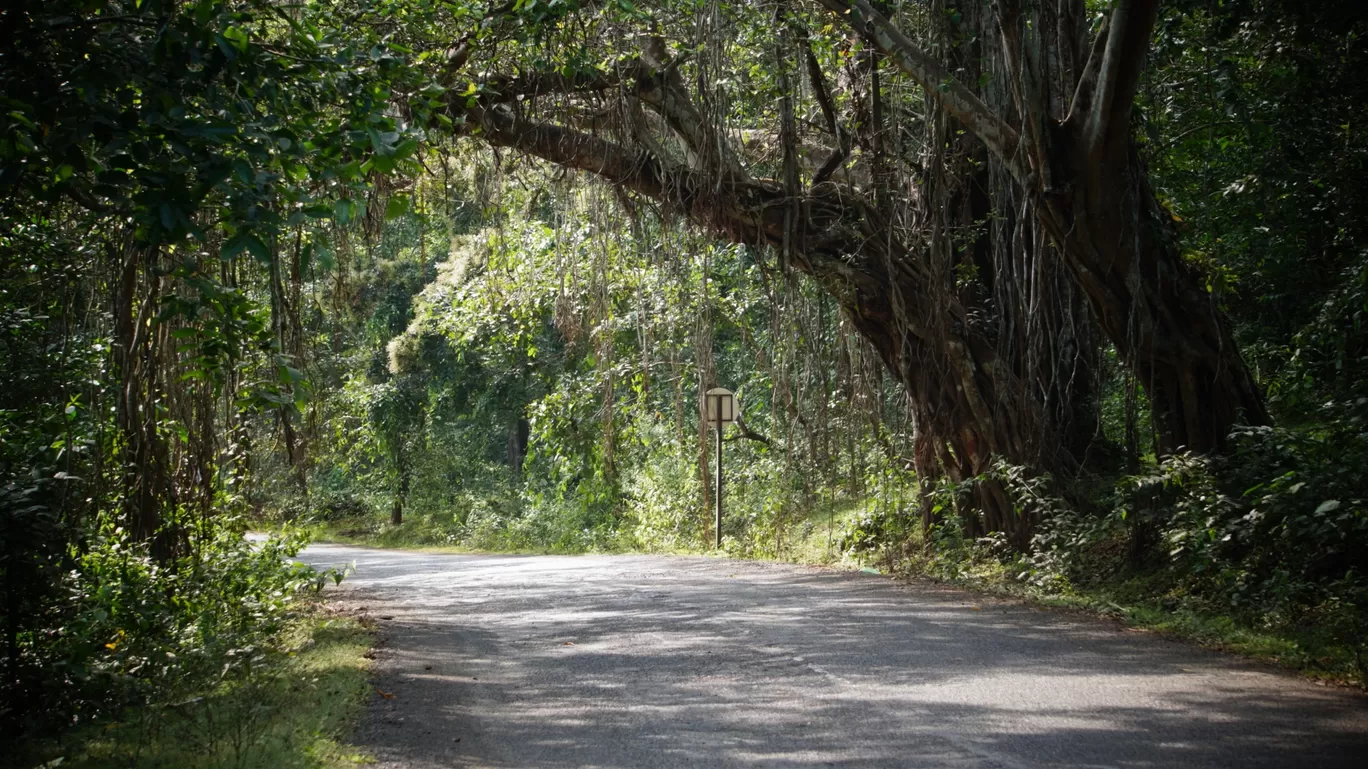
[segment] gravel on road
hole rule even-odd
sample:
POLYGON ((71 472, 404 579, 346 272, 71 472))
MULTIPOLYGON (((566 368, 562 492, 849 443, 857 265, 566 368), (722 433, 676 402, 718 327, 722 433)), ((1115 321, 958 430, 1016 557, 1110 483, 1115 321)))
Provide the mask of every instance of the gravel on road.
POLYGON ((695 557, 451 555, 314 545, 299 556, 318 567, 354 563, 356 570, 334 594, 378 619, 382 639, 373 674, 376 691, 356 738, 385 768, 486 767, 718 768, 725 767, 1072 767, 1239 767, 1368 769, 1368 697, 1322 686, 1259 665, 1109 623, 926 584, 902 585, 881 576, 781 564, 695 557))

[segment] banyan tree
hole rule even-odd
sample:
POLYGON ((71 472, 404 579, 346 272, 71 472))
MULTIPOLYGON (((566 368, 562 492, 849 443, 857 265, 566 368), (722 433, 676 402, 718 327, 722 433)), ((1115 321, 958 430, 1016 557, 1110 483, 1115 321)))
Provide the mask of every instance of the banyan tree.
MULTIPOLYGON (((1158 0, 1118 0, 1107 11, 1090 11, 1084 0, 948 0, 871 4, 865 0, 777 1, 759 4, 706 2, 656 3, 647 13, 621 3, 515 3, 460 26, 442 62, 444 125, 462 135, 598 179, 619 189, 625 206, 689 220, 720 237, 770 250, 780 268, 806 275, 830 294, 904 387, 915 422, 914 463, 922 478, 981 476, 999 459, 1043 473, 1070 474, 1087 462, 1098 431, 1095 385, 1099 351, 1109 344, 1147 394, 1158 452, 1220 450, 1233 424, 1268 422, 1263 402, 1219 308, 1183 258, 1173 218, 1154 197, 1132 129, 1133 107, 1158 9, 1158 0)), ((974 485, 975 529, 1004 531, 1023 544, 1032 526, 991 479, 974 485)))

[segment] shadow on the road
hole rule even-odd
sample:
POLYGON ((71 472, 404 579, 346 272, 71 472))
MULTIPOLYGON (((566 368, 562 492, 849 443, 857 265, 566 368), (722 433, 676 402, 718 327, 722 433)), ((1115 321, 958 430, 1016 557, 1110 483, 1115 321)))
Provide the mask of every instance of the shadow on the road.
POLYGON ((402 766, 668 767, 920 766, 1163 767, 1368 767, 1368 711, 1362 698, 1268 673, 1258 666, 1100 623, 1009 605, 972 605, 973 596, 950 590, 907 590, 875 577, 699 559, 609 558, 589 569, 561 559, 496 557, 418 560, 400 553, 366 563, 355 598, 394 613, 383 626, 392 646, 377 685, 396 697, 375 699, 372 721, 360 736, 383 761, 402 766))

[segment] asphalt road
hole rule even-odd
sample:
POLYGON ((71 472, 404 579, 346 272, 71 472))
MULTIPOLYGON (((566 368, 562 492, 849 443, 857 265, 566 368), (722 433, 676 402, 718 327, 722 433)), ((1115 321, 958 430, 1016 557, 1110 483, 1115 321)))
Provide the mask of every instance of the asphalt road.
POLYGON ((931 586, 901 586, 879 576, 777 564, 676 557, 630 556, 549 557, 440 555, 315 545, 300 557, 319 566, 355 562, 356 571, 336 593, 377 620, 383 636, 375 668, 376 693, 356 738, 386 767, 410 769, 437 767, 748 767, 1341 767, 1368 768, 1368 698, 1296 679, 1266 667, 1096 621, 931 586))

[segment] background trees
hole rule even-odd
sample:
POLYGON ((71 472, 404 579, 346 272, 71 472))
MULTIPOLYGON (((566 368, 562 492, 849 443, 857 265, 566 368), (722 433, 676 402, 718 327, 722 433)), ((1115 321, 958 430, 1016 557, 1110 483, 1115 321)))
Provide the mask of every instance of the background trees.
POLYGON ((192 687, 221 667, 226 650, 269 638, 284 608, 283 596, 304 583, 278 562, 279 548, 253 556, 233 523, 261 465, 253 430, 279 429, 299 486, 308 457, 299 428, 306 391, 300 286, 313 265, 314 243, 336 223, 358 219, 377 167, 392 172, 418 145, 390 114, 390 89, 412 70, 386 49, 318 27, 320 6, 283 10, 270 3, 206 2, 75 2, 6 4, 0 50, 5 115, 0 120, 0 275, 6 343, 0 430, 5 436, 2 462, 6 660, 5 734, 101 715, 146 698, 179 677, 192 687))

